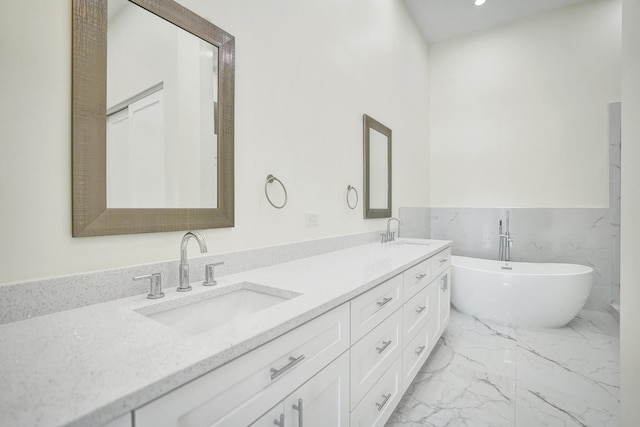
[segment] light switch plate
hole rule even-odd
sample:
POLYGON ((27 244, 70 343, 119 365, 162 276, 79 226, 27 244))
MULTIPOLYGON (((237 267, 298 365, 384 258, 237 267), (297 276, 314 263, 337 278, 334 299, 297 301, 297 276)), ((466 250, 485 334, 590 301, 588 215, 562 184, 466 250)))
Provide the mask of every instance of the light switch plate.
POLYGON ((319 213, 315 212, 307 212, 306 215, 306 226, 315 226, 319 225, 319 213))

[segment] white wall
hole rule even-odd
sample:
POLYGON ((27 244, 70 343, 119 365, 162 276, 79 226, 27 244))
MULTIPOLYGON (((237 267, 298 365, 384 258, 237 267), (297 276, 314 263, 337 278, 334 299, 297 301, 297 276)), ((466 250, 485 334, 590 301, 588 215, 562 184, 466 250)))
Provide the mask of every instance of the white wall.
POLYGON ((431 207, 608 207, 608 103, 620 99, 620 0, 600 0, 566 8, 525 21, 430 45, 429 58, 430 80, 431 207))
POLYGON ((636 426, 640 417, 640 325, 640 311, 637 306, 640 301, 640 264, 638 260, 640 252, 640 196, 639 188, 640 176, 640 118, 640 3, 636 0, 623 0, 622 65, 622 135, 621 150, 622 154, 621 173, 621 259, 620 283, 621 317, 621 393, 622 425, 626 427, 636 426))
MULTIPOLYGON (((395 0, 306 0, 302 2, 249 0, 189 0, 182 3, 236 36, 236 228, 203 231, 212 253, 382 229, 385 220, 363 220, 361 207, 352 212, 345 204, 346 185, 355 185, 362 194, 362 114, 368 114, 393 129, 394 153, 394 214, 399 206, 428 206, 428 155, 427 48, 402 3, 395 0), (274 210, 264 198, 263 185, 269 172, 283 180, 289 192, 289 203, 284 210, 274 210), (319 212, 320 226, 305 227, 305 215, 307 211, 319 212)), ((39 0, 30 2, 8 2, 0 15, 0 142, 0 283, 178 258, 181 232, 86 238, 71 238, 71 3, 67 0, 39 0)))

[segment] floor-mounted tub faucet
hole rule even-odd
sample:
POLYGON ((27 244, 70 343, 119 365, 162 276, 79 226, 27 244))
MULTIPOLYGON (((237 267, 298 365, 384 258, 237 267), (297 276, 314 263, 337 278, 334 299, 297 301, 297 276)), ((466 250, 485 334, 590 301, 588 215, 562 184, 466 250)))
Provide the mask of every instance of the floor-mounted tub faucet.
POLYGON ((197 232, 188 231, 183 237, 181 243, 181 257, 179 269, 179 285, 176 291, 182 292, 189 291, 193 288, 190 286, 189 275, 189 267, 187 257, 187 245, 190 238, 195 238, 199 245, 201 253, 207 253, 207 246, 203 237, 197 232))
POLYGON ((511 261, 511 254, 510 250, 515 240, 511 239, 510 230, 510 215, 508 210, 506 213, 506 222, 505 227, 503 233, 503 223, 500 219, 499 226, 499 236, 500 240, 499 251, 499 260, 508 262, 511 261))
POLYGON ((383 239, 383 241, 390 242, 395 240, 395 233, 392 233, 390 227, 390 222, 394 220, 398 222, 398 229, 397 234, 399 239, 400 235, 400 227, 403 226, 403 222, 398 218, 394 217, 390 217, 387 222, 386 239, 383 239))

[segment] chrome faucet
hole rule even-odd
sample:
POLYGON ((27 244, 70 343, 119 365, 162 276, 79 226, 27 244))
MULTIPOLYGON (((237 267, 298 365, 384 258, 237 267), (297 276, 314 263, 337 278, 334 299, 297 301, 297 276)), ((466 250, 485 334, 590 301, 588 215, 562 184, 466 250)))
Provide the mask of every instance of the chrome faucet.
POLYGON ((511 254, 510 250, 515 240, 511 238, 510 231, 510 227, 509 211, 506 212, 506 225, 503 233, 503 224, 501 219, 499 225, 499 236, 500 240, 499 253, 499 260, 508 262, 511 261, 511 254))
POLYGON ((187 244, 190 238, 195 238, 199 245, 201 253, 207 253, 207 246, 203 237, 197 232, 188 231, 183 237, 181 243, 181 259, 179 269, 179 285, 176 291, 181 292, 189 291, 193 288, 190 286, 189 275, 189 266, 187 260, 187 244))
POLYGON ((388 219, 387 223, 386 238, 382 241, 390 242, 395 240, 395 233, 392 233, 390 227, 390 222, 394 220, 398 222, 398 239, 400 236, 400 227, 403 226, 403 222, 398 218, 394 217, 392 217, 388 219))

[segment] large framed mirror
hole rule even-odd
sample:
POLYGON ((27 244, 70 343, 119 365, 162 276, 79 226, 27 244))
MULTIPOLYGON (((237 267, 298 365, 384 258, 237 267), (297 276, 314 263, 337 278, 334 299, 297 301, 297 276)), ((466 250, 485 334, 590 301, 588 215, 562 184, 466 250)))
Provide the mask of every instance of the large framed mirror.
POLYGON ((73 0, 73 84, 72 89, 73 237, 229 227, 234 226, 234 94, 235 40, 233 36, 172 0, 73 0))
POLYGON ((364 114, 364 218, 384 218, 391 217, 392 183, 392 130, 366 114, 364 114))

